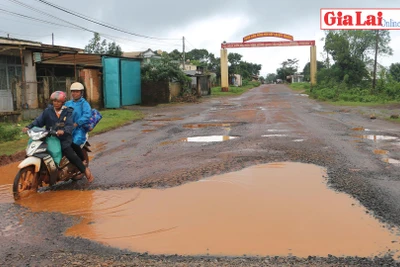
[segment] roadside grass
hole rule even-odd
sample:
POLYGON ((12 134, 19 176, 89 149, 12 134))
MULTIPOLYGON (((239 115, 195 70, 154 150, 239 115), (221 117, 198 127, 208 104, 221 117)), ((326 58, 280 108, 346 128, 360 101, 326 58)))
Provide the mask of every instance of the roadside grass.
MULTIPOLYGON (((89 136, 94 136, 98 134, 106 132, 117 128, 130 123, 134 121, 139 120, 144 118, 144 113, 137 111, 122 109, 116 110, 99 110, 103 117, 100 122, 96 126, 94 130, 89 133, 89 136)), ((0 155, 12 155, 25 149, 28 141, 28 136, 22 133, 22 129, 32 121, 24 121, 17 123, 0 123, 3 129, 6 129, 5 133, 9 132, 13 133, 12 140, 8 141, 3 141, 8 139, 1 138, 0 142, 0 155), (17 129, 18 134, 15 133, 17 129)))
POLYGON ((109 131, 130 123, 134 121, 143 119, 145 114, 141 113, 143 112, 124 109, 117 110, 104 110, 100 111, 103 117, 93 130, 88 134, 91 136, 109 131))
MULTIPOLYGON (((344 106, 355 107, 359 106, 370 107, 376 107, 388 105, 393 104, 399 104, 399 102, 393 101, 388 101, 382 102, 384 101, 366 102, 357 102, 340 100, 338 101, 333 101, 325 100, 327 101, 323 101, 323 102, 336 106, 344 106)), ((310 84, 307 82, 304 82, 300 83, 294 83, 288 84, 288 87, 295 91, 304 91, 305 94, 310 94, 310 84)))
POLYGON ((255 87, 261 86, 259 85, 262 83, 258 82, 249 82, 249 84, 240 87, 230 86, 229 87, 229 91, 227 92, 222 92, 220 86, 214 87, 211 88, 211 96, 229 96, 240 95, 255 87))
POLYGON ((292 83, 288 85, 289 87, 290 88, 295 91, 309 91, 310 87, 310 84, 305 82, 301 83, 292 83))

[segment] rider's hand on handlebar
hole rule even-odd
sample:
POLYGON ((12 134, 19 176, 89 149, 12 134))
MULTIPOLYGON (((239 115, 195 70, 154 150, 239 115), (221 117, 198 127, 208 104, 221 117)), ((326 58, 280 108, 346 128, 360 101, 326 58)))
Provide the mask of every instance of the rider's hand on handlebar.
POLYGON ((29 129, 30 128, 24 127, 22 130, 23 133, 26 133, 29 129))
POLYGON ((64 133, 64 131, 62 130, 57 130, 56 135, 59 136, 63 135, 64 133))

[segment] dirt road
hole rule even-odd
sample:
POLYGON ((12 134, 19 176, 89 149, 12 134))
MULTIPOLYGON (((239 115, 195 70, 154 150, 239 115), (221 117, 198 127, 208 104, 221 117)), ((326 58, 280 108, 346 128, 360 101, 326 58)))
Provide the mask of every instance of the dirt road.
MULTIPOLYGON (((382 222, 395 227, 400 226, 400 179, 399 175, 400 145, 399 125, 378 119, 374 120, 350 110, 324 105, 291 90, 283 85, 265 85, 253 89, 239 97, 219 98, 204 98, 200 104, 182 104, 153 107, 131 107, 146 113, 145 119, 111 132, 98 135, 91 139, 95 155, 90 164, 96 177, 95 182, 89 187, 84 181, 59 185, 55 190, 79 189, 102 190, 132 188, 170 188, 207 177, 239 170, 257 164, 276 162, 297 162, 313 164, 327 168, 328 182, 333 189, 354 197, 382 222), (205 136, 221 142, 197 142, 205 136)), ((0 207, 1 214, 0 225, 1 233, 0 262, 1 266, 72 266, 171 266, 286 266, 292 264, 300 266, 400 266, 389 256, 370 258, 337 256, 299 258, 293 257, 214 257, 207 255, 201 257, 167 256, 153 256, 109 247, 84 239, 63 236, 64 231, 80 219, 58 213, 34 212, 16 203, 2 203, 0 207)))

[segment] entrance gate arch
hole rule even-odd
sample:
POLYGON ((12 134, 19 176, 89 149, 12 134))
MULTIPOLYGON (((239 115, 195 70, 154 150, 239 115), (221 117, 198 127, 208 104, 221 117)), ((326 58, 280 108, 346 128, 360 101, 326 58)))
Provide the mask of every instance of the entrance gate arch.
POLYGON ((228 55, 227 48, 245 48, 266 47, 289 46, 310 46, 310 77, 311 85, 314 85, 316 82, 316 48, 314 40, 299 40, 295 41, 292 35, 276 32, 261 32, 248 35, 244 37, 242 42, 233 42, 229 43, 225 42, 221 43, 221 87, 222 91, 229 91, 228 72, 228 55), (250 40, 258 38, 263 38, 265 37, 275 37, 285 39, 290 41, 248 42, 250 40))

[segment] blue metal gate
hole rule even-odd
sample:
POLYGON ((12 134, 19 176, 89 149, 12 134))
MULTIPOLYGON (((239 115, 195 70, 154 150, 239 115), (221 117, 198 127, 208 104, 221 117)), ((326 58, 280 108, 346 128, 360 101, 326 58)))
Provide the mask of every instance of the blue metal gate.
POLYGON ((104 98, 104 108, 120 108, 121 104, 121 95, 120 91, 121 86, 120 79, 120 58, 115 58, 103 57, 102 60, 103 68, 104 98))
POLYGON ((141 103, 141 75, 140 62, 131 60, 121 59, 121 67, 120 65, 121 73, 121 106, 139 104, 141 103))
POLYGON ((109 57, 103 57, 102 61, 103 63, 103 73, 104 95, 104 108, 119 108, 122 106, 138 104, 141 104, 141 71, 140 62, 141 61, 109 57))

